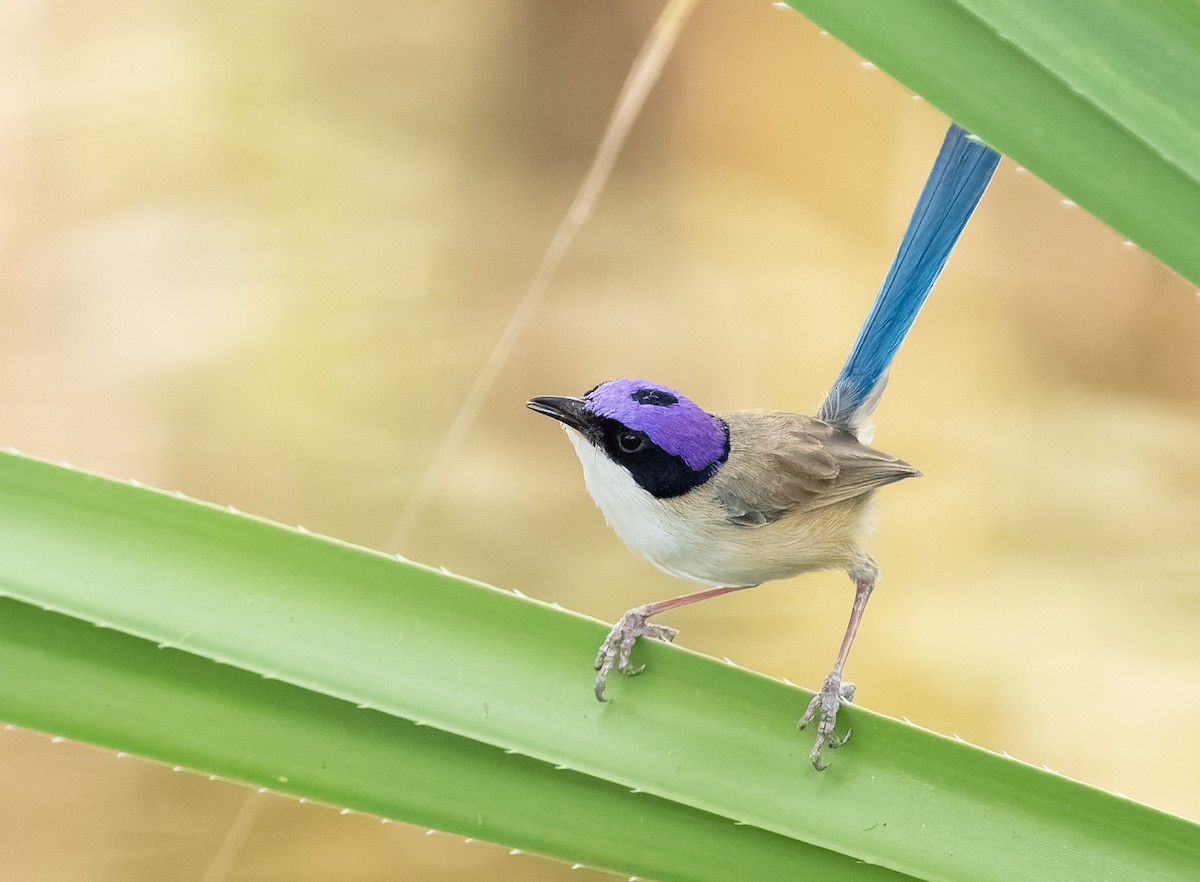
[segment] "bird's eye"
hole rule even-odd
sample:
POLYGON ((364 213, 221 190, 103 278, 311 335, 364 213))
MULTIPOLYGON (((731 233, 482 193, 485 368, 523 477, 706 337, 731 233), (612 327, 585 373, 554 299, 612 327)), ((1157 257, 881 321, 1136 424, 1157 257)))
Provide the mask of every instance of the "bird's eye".
POLYGON ((639 435, 631 432, 620 433, 617 440, 619 448, 626 453, 635 453, 642 449, 645 443, 643 438, 639 435))

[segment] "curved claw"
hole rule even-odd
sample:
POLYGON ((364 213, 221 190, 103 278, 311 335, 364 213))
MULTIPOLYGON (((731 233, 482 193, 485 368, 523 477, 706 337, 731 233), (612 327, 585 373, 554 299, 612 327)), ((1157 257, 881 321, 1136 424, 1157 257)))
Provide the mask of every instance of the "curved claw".
POLYGON ((614 666, 624 676, 636 676, 645 669, 645 665, 634 667, 630 662, 631 652, 638 637, 642 636, 672 642, 677 634, 677 630, 667 626, 647 623, 648 612, 640 607, 628 610, 613 627, 601 645, 595 659, 594 668, 597 672, 594 689, 597 700, 606 701, 604 694, 606 678, 614 666))
POLYGON ((820 753, 822 748, 837 749, 844 745, 851 737, 851 729, 839 737, 835 733, 837 713, 842 702, 851 702, 854 696, 855 688, 853 683, 843 682, 838 672, 831 672, 824 682, 820 691, 814 696, 798 723, 798 729, 803 730, 815 717, 817 721, 817 737, 809 757, 815 771, 822 771, 829 766, 822 763, 820 753))

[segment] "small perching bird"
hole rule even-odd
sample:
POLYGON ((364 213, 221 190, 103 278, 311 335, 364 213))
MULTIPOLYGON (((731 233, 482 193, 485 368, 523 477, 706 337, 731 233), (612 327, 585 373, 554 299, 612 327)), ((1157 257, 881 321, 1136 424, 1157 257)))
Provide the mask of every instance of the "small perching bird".
POLYGON ((612 628, 596 656, 595 695, 603 702, 606 677, 614 666, 625 676, 641 672, 629 663, 633 645, 640 635, 672 641, 676 630, 647 620, 665 611, 774 580, 818 570, 845 570, 856 585, 853 607, 835 665, 800 720, 800 729, 817 718, 817 738, 809 757, 817 770, 823 770, 820 749, 840 747, 850 735, 834 734, 839 704, 852 699, 855 687, 842 679, 845 664, 878 572, 863 544, 875 489, 920 474, 908 464, 868 446, 868 419, 882 393, 890 364, 992 176, 1000 156, 953 124, 945 139, 894 260, 849 357, 816 417, 781 412, 739 411, 710 414, 674 390, 646 380, 622 379, 605 382, 579 397, 545 396, 529 400, 528 407, 562 422, 582 464, 586 487, 608 522, 628 547, 667 573, 710 586, 705 590, 629 609, 612 628))

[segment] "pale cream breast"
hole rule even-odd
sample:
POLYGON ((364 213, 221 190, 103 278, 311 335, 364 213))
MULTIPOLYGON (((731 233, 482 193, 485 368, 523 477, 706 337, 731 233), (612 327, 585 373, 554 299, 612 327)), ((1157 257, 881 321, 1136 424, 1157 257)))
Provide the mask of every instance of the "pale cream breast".
POLYGON ((628 547, 668 574, 713 586, 754 585, 815 570, 850 569, 865 555, 857 542, 869 517, 870 494, 758 526, 738 526, 729 521, 728 512, 716 502, 709 483, 671 499, 657 499, 638 485, 629 473, 575 430, 566 430, 581 462, 588 491, 610 525, 628 547))

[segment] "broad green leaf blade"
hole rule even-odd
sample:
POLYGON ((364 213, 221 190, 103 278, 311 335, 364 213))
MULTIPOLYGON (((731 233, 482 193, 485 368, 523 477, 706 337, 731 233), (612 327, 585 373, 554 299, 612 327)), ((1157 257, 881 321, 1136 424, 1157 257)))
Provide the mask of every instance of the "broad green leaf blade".
POLYGON ((436 571, 188 501, 14 456, 0 456, 0 591, 15 598, 312 690, 588 776, 919 878, 1191 879, 1200 860, 1200 828, 1186 821, 854 707, 844 713, 856 735, 825 773, 815 773, 806 761, 810 740, 793 729, 809 694, 671 646, 656 643, 642 650, 650 669, 642 678, 613 684, 614 701, 600 706, 591 695, 591 657, 605 630, 602 624, 436 571))
POLYGON ((794 880, 799 869, 822 879, 900 882, 908 877, 712 815, 455 736, 180 652, 159 649, 152 643, 10 600, 0 600, 0 707, 6 720, 276 790, 601 868, 663 880, 794 880))
POLYGON ((1200 5, 1193 2, 1097 2, 1093 0, 1059 0, 1051 5, 1034 0, 961 0, 961 4, 1058 78, 1193 179, 1200 181, 1200 5))
POLYGON ((1200 4, 1111 0, 908 0, 898 3, 891 0, 788 0, 793 6, 941 110, 1199 285, 1200 274, 1200 142, 1200 4))

